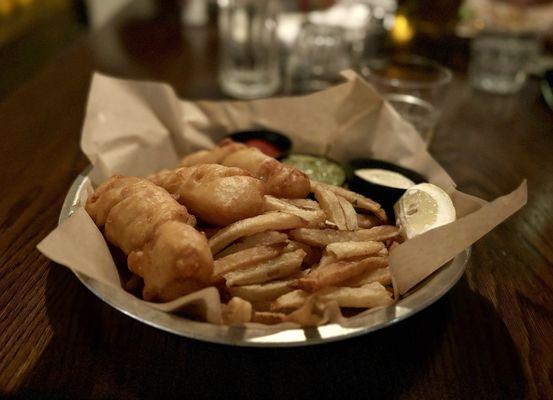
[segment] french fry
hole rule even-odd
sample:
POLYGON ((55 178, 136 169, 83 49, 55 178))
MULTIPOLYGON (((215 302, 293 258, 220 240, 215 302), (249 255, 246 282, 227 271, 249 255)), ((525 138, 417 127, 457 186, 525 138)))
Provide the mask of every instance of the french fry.
POLYGON ((318 326, 327 323, 333 317, 337 318, 340 311, 338 304, 334 302, 329 303, 321 300, 318 296, 313 295, 308 297, 306 301, 297 309, 287 314, 287 321, 293 322, 305 327, 318 326))
POLYGON ((298 289, 290 292, 279 297, 271 303, 271 311, 280 311, 285 310, 296 309, 302 306, 311 294, 306 291, 298 289))
POLYGON ((296 290, 280 297, 271 303, 271 311, 287 311, 300 308, 306 303, 311 296, 316 296, 317 303, 326 303, 334 300, 340 307, 357 308, 371 308, 379 306, 386 306, 392 304, 394 301, 391 294, 378 282, 374 282, 363 286, 354 288, 346 287, 341 287, 337 288, 333 287, 326 288, 313 295, 311 293, 301 290, 296 290))
POLYGON ((272 301, 261 301, 259 302, 251 302, 254 312, 257 311, 270 311, 270 308, 272 301))
POLYGON ((143 284, 143 279, 142 277, 138 275, 133 273, 131 277, 125 282, 123 286, 126 291, 131 292, 140 289, 143 284))
POLYGON ((329 185, 319 182, 311 181, 311 189, 314 193, 319 188, 323 188, 333 192, 335 194, 343 197, 351 203, 356 208, 367 210, 371 212, 377 216, 379 220, 387 223, 388 219, 385 212, 378 203, 366 197, 359 194, 337 186, 329 185))
POLYGON ((276 244, 278 245, 264 246, 258 246, 239 251, 218 259, 214 261, 214 268, 213 275, 216 280, 223 275, 233 271, 246 268, 278 256, 284 247, 284 244, 276 244))
POLYGON ((252 316, 252 305, 248 302, 238 297, 234 297, 223 307, 222 314, 223 322, 227 325, 234 325, 232 326, 242 325, 245 323, 250 321, 252 316))
POLYGON ((303 250, 299 249, 292 252, 283 254, 273 259, 264 262, 252 268, 231 272, 223 276, 225 277, 227 287, 241 285, 258 284, 286 277, 296 273, 300 272, 302 261, 306 254, 303 250))
POLYGON ((266 231, 251 235, 243 238, 240 243, 245 246, 252 246, 250 247, 261 245, 270 245, 285 242, 288 238, 287 234, 282 232, 273 230, 269 231, 266 231))
POLYGON ((331 191, 323 187, 319 186, 314 186, 313 190, 315 197, 319 203, 322 209, 325 213, 328 219, 336 225, 340 230, 345 230, 347 229, 345 216, 339 201, 338 197, 331 191))
POLYGON ((202 230, 205 235, 208 239, 216 234, 220 229, 219 227, 208 227, 210 228, 205 228, 202 230))
POLYGON ((376 254, 386 248, 382 242, 372 241, 355 242, 351 242, 337 242, 327 245, 326 250, 329 254, 334 256, 338 260, 362 256, 367 256, 376 254))
POLYGON ((264 211, 280 211, 292 214, 297 216, 303 219, 308 222, 308 226, 312 227, 316 227, 321 226, 324 222, 326 218, 324 211, 320 210, 309 210, 303 209, 289 203, 282 199, 280 199, 270 195, 264 195, 264 211))
POLYGON ((340 196, 336 196, 342 209, 345 219, 345 223, 348 230, 355 230, 359 229, 357 218, 357 214, 355 210, 351 204, 344 198, 340 196))
POLYGON ((210 238, 208 242, 211 250, 214 255, 218 253, 231 243, 239 238, 252 235, 261 232, 271 230, 285 230, 297 228, 307 224, 302 218, 287 213, 279 212, 269 212, 256 216, 238 221, 222 229, 216 234, 210 238))
POLYGON ((251 322, 259 323, 267 325, 272 325, 284 322, 286 322, 287 318, 286 314, 277 312, 261 311, 254 311, 251 322))
POLYGON ((320 247, 316 247, 307 245, 307 244, 291 240, 290 240, 283 251, 293 251, 299 249, 306 251, 306 255, 303 261, 303 265, 312 265, 318 263, 322 255, 322 251, 320 247))
POLYGON ((284 201, 288 202, 288 203, 300 208, 304 209, 313 210, 320 210, 320 206, 318 202, 310 199, 284 199, 284 201))
POLYGON ((391 294, 378 282, 374 282, 360 287, 355 288, 345 287, 324 289, 316 294, 320 300, 325 302, 332 301, 336 301, 340 307, 359 308, 371 308, 379 306, 386 306, 392 304, 394 301, 391 294))
POLYGON ((221 258, 233 253, 244 250, 250 248, 262 245, 273 245, 286 242, 288 239, 288 234, 276 231, 265 231, 267 232, 262 232, 246 237, 239 241, 229 246, 219 253, 217 254, 217 258, 221 258))
POLYGON ((396 247, 400 245, 400 243, 395 241, 394 241, 390 244, 389 249, 389 251, 393 250, 396 247))
POLYGON ((400 233, 397 227, 389 225, 382 225, 367 229, 363 229, 355 231, 339 231, 331 229, 324 229, 302 228, 292 230, 289 234, 291 238, 297 241, 311 245, 323 247, 336 242, 361 241, 383 241, 395 237, 400 233))
POLYGON ((382 224, 382 223, 376 216, 372 215, 361 214, 357 214, 357 219, 358 227, 361 229, 368 229, 382 224))
POLYGON ((319 267, 321 267, 327 265, 332 264, 338 261, 338 260, 334 255, 327 253, 329 252, 325 250, 319 262, 319 267))
POLYGON ((353 279, 343 283, 342 286, 353 287, 358 287, 375 282, 377 282, 383 285, 391 285, 391 276, 389 267, 381 268, 369 271, 353 279))
POLYGON ((325 287, 334 286, 340 286, 341 284, 358 276, 369 270, 386 267, 389 264, 387 258, 381 257, 370 257, 356 261, 340 261, 317 268, 305 277, 300 278, 289 285, 296 289, 302 289, 311 292, 317 291, 325 287))
POLYGON ((229 291, 231 295, 240 297, 253 303, 256 302, 271 301, 295 289, 289 288, 289 284, 297 278, 293 279, 275 281, 262 284, 229 287, 229 291))

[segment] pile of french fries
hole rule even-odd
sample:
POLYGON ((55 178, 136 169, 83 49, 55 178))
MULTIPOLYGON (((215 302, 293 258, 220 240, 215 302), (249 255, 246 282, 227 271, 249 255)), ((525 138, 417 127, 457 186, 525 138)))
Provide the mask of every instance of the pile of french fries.
POLYGON ((219 230, 209 238, 209 244, 215 260, 214 283, 228 299, 223 314, 224 324, 238 325, 248 322, 271 324, 289 321, 304 323, 294 317, 315 298, 320 304, 333 302, 343 309, 358 311, 391 304, 394 300, 388 263, 388 250, 400 241, 399 228, 388 224, 386 214, 376 202, 341 187, 312 182, 311 190, 316 200, 304 199, 284 199, 265 195, 265 212, 260 215, 238 221, 219 230))

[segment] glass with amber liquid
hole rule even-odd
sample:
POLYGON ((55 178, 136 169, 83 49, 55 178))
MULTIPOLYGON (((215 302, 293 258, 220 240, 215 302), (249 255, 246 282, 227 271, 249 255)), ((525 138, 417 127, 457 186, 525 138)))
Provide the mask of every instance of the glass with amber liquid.
POLYGON ((451 70, 431 60, 415 56, 408 57, 397 57, 393 59, 373 59, 365 61, 361 68, 361 73, 407 122, 411 123, 428 146, 433 138, 435 127, 441 115, 445 96, 452 77, 451 70))

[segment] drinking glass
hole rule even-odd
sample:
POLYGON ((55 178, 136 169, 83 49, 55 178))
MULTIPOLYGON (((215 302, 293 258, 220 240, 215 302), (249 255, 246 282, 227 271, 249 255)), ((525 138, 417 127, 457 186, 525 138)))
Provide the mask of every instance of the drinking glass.
POLYGON ((449 69, 431 60, 416 56, 400 56, 393 58, 372 59, 364 61, 361 70, 362 74, 375 88, 396 110, 406 121, 411 123, 428 146, 432 139, 436 125, 441 115, 443 102, 453 75, 449 69))
POLYGON ((347 45, 343 38, 343 32, 341 28, 333 26, 307 23, 302 28, 291 51, 286 68, 286 93, 306 93, 323 89, 341 81, 340 72, 351 66, 351 55, 347 45))
POLYGON ((353 63, 357 65, 361 59, 369 54, 376 55, 381 49, 384 42, 386 33, 385 24, 385 18, 389 18, 393 17, 395 9, 395 0, 390 1, 386 0, 339 0, 331 7, 324 10, 310 13, 308 17, 308 21, 314 24, 336 26, 342 28, 344 40, 349 47, 353 63))
POLYGON ((219 0, 219 39, 220 44, 219 61, 219 84, 224 93, 233 97, 243 99, 249 99, 270 96, 280 88, 279 47, 277 35, 277 22, 278 0, 219 0))
POLYGON ((498 94, 505 94, 517 92, 523 86, 527 75, 525 68, 538 55, 540 48, 538 39, 534 35, 513 34, 498 32, 484 32, 472 40, 471 49, 471 58, 469 68, 469 78, 472 86, 479 89, 498 94))

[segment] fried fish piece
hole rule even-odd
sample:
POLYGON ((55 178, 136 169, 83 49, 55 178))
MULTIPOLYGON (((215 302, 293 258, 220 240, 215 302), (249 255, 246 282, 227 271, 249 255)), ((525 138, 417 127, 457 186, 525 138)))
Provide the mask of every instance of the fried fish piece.
POLYGON ((180 205, 163 189, 142 178, 113 176, 97 188, 94 194, 87 199, 86 210, 97 225, 104 228, 105 234, 109 242, 122 249, 125 254, 129 254, 133 250, 142 248, 152 237, 156 227, 169 220, 181 221, 186 224, 191 224, 195 223, 195 218, 188 213, 185 207, 180 205))
POLYGON ((249 147, 231 153, 222 160, 223 165, 242 168, 247 170, 257 177, 265 182, 267 194, 278 197, 291 198, 304 198, 310 193, 310 181, 306 174, 292 166, 284 164, 273 158, 266 155, 256 148, 249 147))
POLYGON ((263 212, 265 187, 263 183, 244 169, 227 167, 216 164, 202 164, 194 166, 178 168, 174 170, 165 170, 149 177, 151 181, 160 186, 176 197, 177 201, 186 207, 192 213, 204 221, 214 225, 225 226, 239 220, 259 215, 263 212))
POLYGON ((189 225, 175 221, 168 221, 155 230, 153 239, 147 243, 142 250, 134 251, 128 255, 128 268, 136 273, 141 272, 145 284, 143 292, 143 299, 150 301, 169 301, 201 289, 210 285, 213 268, 213 260, 205 236, 189 225))
POLYGON ((180 166, 189 166, 208 163, 215 163, 224 165, 230 167, 235 167, 242 168, 250 172, 253 176, 262 180, 266 186, 266 194, 287 198, 305 198, 308 194, 310 190, 310 182, 308 177, 302 172, 294 167, 281 163, 277 160, 271 157, 266 155, 256 148, 246 146, 242 144, 234 142, 230 139, 226 139, 219 143, 218 146, 210 150, 203 150, 190 154, 182 159, 180 166))
POLYGON ((246 148, 247 146, 241 143, 235 142, 229 139, 224 139, 214 148, 210 150, 201 150, 190 154, 181 159, 180 166, 185 167, 202 164, 220 164, 225 157, 238 150, 246 148))
POLYGON ((97 225, 103 227, 108 242, 120 248, 126 254, 129 269, 144 279, 143 298, 150 301, 169 301, 209 285, 213 269, 213 261, 206 237, 191 226, 196 220, 166 190, 143 178, 114 176, 99 186, 95 192, 87 201, 85 209, 97 225))

